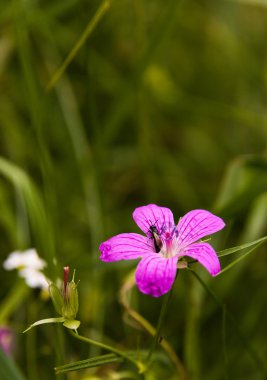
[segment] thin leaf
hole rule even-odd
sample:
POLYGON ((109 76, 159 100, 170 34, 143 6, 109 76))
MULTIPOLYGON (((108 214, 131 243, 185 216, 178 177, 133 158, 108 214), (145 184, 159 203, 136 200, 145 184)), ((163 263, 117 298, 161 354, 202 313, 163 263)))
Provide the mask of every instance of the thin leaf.
POLYGON ((222 187, 215 206, 215 213, 219 213, 223 217, 232 217, 241 212, 241 210, 246 209, 254 200, 258 196, 262 193, 267 191, 267 179, 266 174, 267 168, 267 164, 265 156, 251 155, 243 156, 235 160, 230 164, 226 173, 222 187))
POLYGON ((52 77, 47 87, 47 90, 51 90, 62 76, 67 67, 74 58, 80 49, 85 43, 87 39, 93 31, 99 22, 107 11, 109 9, 110 5, 109 1, 104 1, 99 8, 92 19, 93 20, 90 20, 86 28, 75 45, 72 49, 68 55, 65 60, 52 77))
MULTIPOLYGON (((130 306, 130 292, 135 284, 134 270, 127 277, 120 291, 119 297, 119 301, 124 308, 126 313, 136 322, 137 322, 137 326, 134 326, 135 328, 141 327, 146 331, 152 336, 154 337, 156 333, 155 327, 150 324, 146 319, 130 306)), ((160 343, 162 347, 171 360, 174 364, 176 366, 178 375, 181 380, 185 380, 187 378, 186 371, 184 367, 182 362, 166 339, 162 339, 160 343)))
POLYGON ((11 182, 22 198, 25 203, 26 209, 30 220, 33 233, 37 243, 37 248, 40 248, 48 263, 49 270, 52 271, 54 268, 53 260, 54 256, 54 245, 53 234, 43 200, 37 188, 34 183, 24 170, 2 157, 0 157, 0 172, 7 180, 11 182))
POLYGON ((260 242, 261 244, 267 241, 267 236, 260 238, 254 241, 230 248, 223 250, 218 252, 218 256, 221 257, 223 257, 239 251, 250 247, 254 245, 258 245, 254 248, 258 248, 257 247, 260 242))
POLYGON ((0 323, 5 323, 5 322, 19 306, 20 304, 24 302, 26 298, 30 291, 30 289, 23 280, 19 279, 13 286, 2 301, 0 305, 0 323))
POLYGON ((88 368, 92 368, 98 366, 106 364, 119 362, 123 362, 124 360, 123 358, 111 353, 112 354, 108 354, 97 356, 93 358, 87 359, 80 361, 75 362, 60 366, 55 368, 56 374, 69 372, 88 368))
POLYGON ((224 376, 225 380, 229 380, 228 371, 228 357, 227 353, 226 334, 226 305, 223 305, 222 309, 222 340, 223 350, 224 368, 224 376))
POLYGON ((247 252, 237 259, 233 261, 227 266, 220 271, 216 276, 218 276, 225 272, 231 268, 235 265, 242 260, 251 253, 263 243, 261 242, 257 244, 256 247, 253 248, 247 252))
POLYGON ((25 330, 22 332, 24 333, 28 331, 32 328, 38 325, 44 324, 55 323, 60 323, 65 322, 65 318, 63 317, 60 317, 56 318, 49 318, 40 320, 32 324, 25 330))
POLYGON ((244 346, 244 347, 256 364, 258 369, 262 374, 264 376, 263 379, 267 379, 267 369, 265 363, 259 355, 258 351, 254 348, 249 339, 244 335, 239 326, 239 324, 232 313, 228 310, 226 306, 208 286, 197 273, 193 269, 189 269, 194 276, 199 282, 203 287, 225 314, 225 316, 231 323, 244 346))
POLYGON ((25 380, 25 379, 11 358, 7 357, 4 353, 0 347, 0 379, 3 380, 25 380))

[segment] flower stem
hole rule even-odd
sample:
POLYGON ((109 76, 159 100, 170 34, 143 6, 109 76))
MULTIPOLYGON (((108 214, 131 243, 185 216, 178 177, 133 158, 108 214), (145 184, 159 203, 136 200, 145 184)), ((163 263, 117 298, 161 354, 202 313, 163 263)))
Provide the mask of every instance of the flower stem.
POLYGON ((147 362, 149 362, 152 355, 156 348, 159 341, 161 330, 161 329, 164 319, 167 310, 167 306, 171 297, 171 295, 172 291, 170 290, 165 296, 162 304, 158 321, 155 335, 149 352, 147 358, 147 362))
POLYGON ((143 363, 134 359, 128 355, 124 353, 124 352, 113 347, 97 341, 91 339, 80 335, 77 333, 72 332, 74 331, 70 331, 70 334, 77 339, 83 341, 87 343, 101 348, 108 351, 112 352, 117 355, 127 360, 133 364, 138 368, 139 373, 143 373, 146 369, 146 368, 143 363))
MULTIPOLYGON (((125 311, 135 322, 153 337, 155 336, 156 332, 156 328, 149 323, 146 319, 135 310, 130 307, 130 301, 129 296, 130 292, 135 285, 135 281, 134 270, 127 277, 120 291, 119 300, 125 311)), ((178 376, 180 380, 187 380, 187 374, 182 362, 175 352, 171 345, 164 338, 161 343, 162 348, 166 353, 175 366, 177 370, 178 376)))
POLYGON ((228 310, 224 304, 217 296, 206 284, 202 279, 193 269, 189 268, 188 268, 190 271, 194 276, 201 284, 206 291, 213 299, 218 306, 222 309, 225 314, 225 318, 229 318, 228 319, 232 324, 235 329, 237 334, 242 342, 247 351, 254 360, 257 365, 258 369, 261 371, 264 376, 265 377, 262 378, 267 379, 267 371, 265 363, 261 358, 258 353, 253 347, 248 339, 243 333, 240 328, 238 323, 235 318, 233 314, 228 310))

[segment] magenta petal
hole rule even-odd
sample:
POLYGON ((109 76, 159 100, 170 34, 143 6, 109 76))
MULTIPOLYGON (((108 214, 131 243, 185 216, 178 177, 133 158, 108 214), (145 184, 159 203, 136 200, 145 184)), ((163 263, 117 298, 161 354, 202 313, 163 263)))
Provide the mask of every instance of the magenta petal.
POLYGON ((169 258, 167 259, 159 255, 155 254, 151 254, 144 257, 139 263, 137 267, 135 275, 136 281, 137 286, 142 293, 150 295, 154 297, 158 297, 168 292, 171 288, 174 282, 176 274, 177 266, 176 268, 178 257, 169 258))
POLYGON ((189 212, 184 216, 180 220, 177 227, 178 231, 178 242, 181 247, 184 247, 200 239, 205 236, 212 234, 222 229, 225 225, 224 221, 220 218, 205 210, 194 210, 189 212))
POLYGON ((99 248, 101 252, 100 260, 108 262, 123 260, 128 260, 140 258, 145 254, 148 254, 154 251, 153 242, 141 235, 134 233, 124 233, 115 236, 106 241, 101 244, 99 248))
POLYGON ((216 253, 210 244, 202 242, 203 243, 196 243, 191 245, 187 247, 183 250, 183 254, 178 256, 189 256, 194 259, 198 261, 200 263, 209 271, 212 276, 214 276, 220 272, 220 263, 218 257, 216 253))
POLYGON ((170 209, 164 207, 160 207, 154 204, 150 204, 148 205, 136 208, 133 213, 133 218, 136 223, 142 231, 146 234, 148 234, 151 225, 155 225, 160 233, 163 226, 174 226, 174 220, 173 215, 170 209))

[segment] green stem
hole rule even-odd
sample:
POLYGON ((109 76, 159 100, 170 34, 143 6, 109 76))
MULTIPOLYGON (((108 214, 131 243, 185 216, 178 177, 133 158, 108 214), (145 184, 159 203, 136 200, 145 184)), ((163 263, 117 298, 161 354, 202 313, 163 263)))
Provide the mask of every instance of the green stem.
POLYGON ((171 297, 171 295, 172 291, 170 290, 166 295, 164 298, 161 308, 157 326, 155 335, 149 352, 147 357, 147 361, 148 363, 159 342, 159 338, 161 333, 161 330, 165 315, 166 315, 167 307, 168 304, 171 297))
POLYGON ((261 371, 264 376, 264 380, 267 380, 267 370, 264 363, 252 346, 246 337, 245 337, 240 329, 238 324, 235 318, 232 313, 227 310, 225 305, 224 304, 216 295, 205 283, 197 273, 193 270, 189 268, 187 269, 189 270, 201 284, 207 292, 213 299, 218 306, 222 309, 225 314, 225 315, 235 328, 236 332, 240 339, 243 343, 247 351, 257 364, 258 369, 261 371))
POLYGON ((139 361, 134 360, 134 359, 123 352, 113 347, 97 341, 91 339, 80 335, 77 333, 72 332, 74 331, 70 331, 70 334, 77 339, 87 343, 101 348, 108 351, 112 352, 117 355, 129 361, 133 364, 138 368, 139 373, 143 373, 146 369, 143 363, 139 361))
POLYGON ((228 362, 226 344, 226 309, 226 305, 223 305, 223 309, 222 324, 222 338, 223 348, 224 366, 224 376, 225 380, 229 380, 228 373, 228 362))
POLYGON ((81 36, 68 55, 65 60, 62 64, 54 74, 51 79, 47 86, 47 90, 51 90, 56 84, 63 74, 67 67, 77 54, 78 52, 85 43, 87 39, 91 34, 97 25, 109 8, 110 6, 110 2, 108 1, 103 1, 103 3, 102 3, 93 17, 89 22, 81 36))
POLYGON ((14 311, 18 308, 21 303, 23 303, 30 292, 30 290, 28 286, 22 280, 18 280, 17 282, 10 291, 3 302, 1 303, 0 314, 0 323, 5 323, 5 322, 14 311))

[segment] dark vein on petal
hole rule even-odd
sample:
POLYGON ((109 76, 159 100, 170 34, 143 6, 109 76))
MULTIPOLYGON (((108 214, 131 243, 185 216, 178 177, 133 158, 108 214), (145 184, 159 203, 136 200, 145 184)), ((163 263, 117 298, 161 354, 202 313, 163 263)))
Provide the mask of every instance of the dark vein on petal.
POLYGON ((192 220, 198 218, 196 217, 202 213, 202 211, 199 211, 198 213, 193 216, 191 215, 192 216, 188 219, 186 224, 184 224, 183 229, 181 232, 183 234, 188 227, 192 221, 192 220))
POLYGON ((143 269, 142 272, 142 280, 143 282, 146 278, 147 280, 147 275, 148 267, 150 263, 150 262, 155 258, 151 257, 146 259, 146 263, 142 263, 145 264, 146 264, 143 269))
MULTIPOLYGON (((192 234, 190 238, 191 242, 196 236, 201 234, 201 231, 205 230, 208 223, 207 224, 203 226, 202 225, 200 229, 197 228, 207 219, 206 215, 204 218, 200 219, 194 227, 192 227, 190 231, 183 237, 182 242, 191 234, 189 233, 195 230, 195 233, 192 234)), ((193 220, 197 218, 197 216, 201 214, 203 212, 199 212, 194 216, 191 217, 188 222, 186 226, 183 230, 182 235, 189 226, 192 221, 193 220)))

